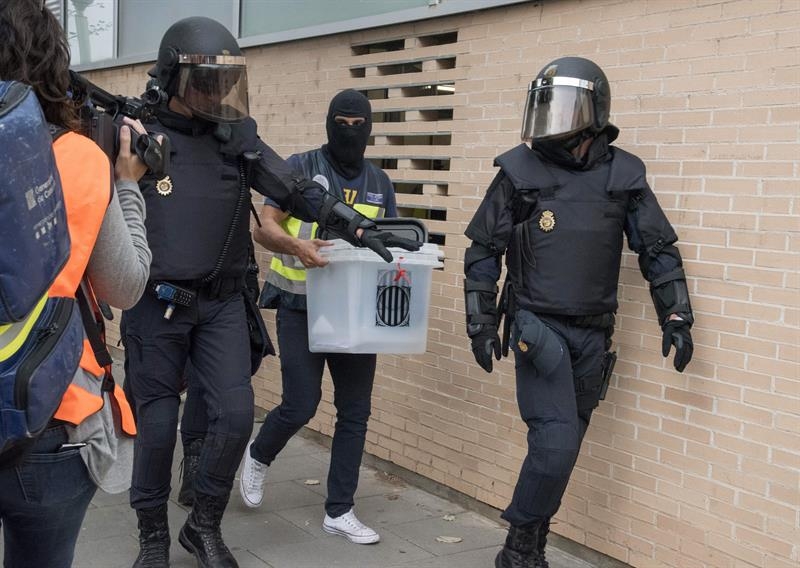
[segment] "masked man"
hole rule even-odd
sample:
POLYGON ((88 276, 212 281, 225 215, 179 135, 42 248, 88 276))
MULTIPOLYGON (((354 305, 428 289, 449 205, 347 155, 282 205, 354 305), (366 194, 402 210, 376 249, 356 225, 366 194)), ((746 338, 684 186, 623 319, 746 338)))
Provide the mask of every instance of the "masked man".
MULTIPOLYGON (((292 436, 314 416, 321 398, 321 384, 324 366, 327 362, 334 385, 334 402, 337 418, 333 437, 323 529, 328 533, 340 535, 357 544, 369 544, 379 541, 379 534, 359 521, 352 511, 371 406, 371 395, 376 365, 376 354, 313 353, 309 352, 306 304, 306 269, 324 266, 328 262, 318 251, 329 242, 314 238, 316 226, 293 217, 280 210, 273 201, 268 199, 261 213, 262 225, 255 233, 255 240, 275 253, 261 298, 261 307, 277 308, 277 329, 280 351, 283 390, 281 403, 270 412, 245 454, 240 487, 243 500, 249 507, 258 507, 262 501, 266 470, 292 436)), ((326 121, 328 142, 317 149, 291 156, 287 161, 304 175, 317 181, 368 218, 397 216, 394 189, 386 173, 363 158, 371 130, 371 107, 367 98, 355 90, 344 90, 331 100, 326 121)))

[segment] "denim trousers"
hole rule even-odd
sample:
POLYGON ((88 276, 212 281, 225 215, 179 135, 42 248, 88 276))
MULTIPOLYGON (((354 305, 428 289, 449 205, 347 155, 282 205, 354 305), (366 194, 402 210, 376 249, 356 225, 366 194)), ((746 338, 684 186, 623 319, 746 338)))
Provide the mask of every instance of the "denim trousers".
POLYGON ((267 414, 251 449, 251 456, 260 462, 269 465, 283 448, 292 436, 314 416, 321 398, 321 386, 324 367, 327 362, 334 387, 334 405, 336 409, 336 420, 331 450, 331 459, 327 483, 328 494, 325 505, 327 514, 335 518, 351 510, 357 485, 371 407, 371 396, 377 359, 375 354, 310 353, 308 342, 307 312, 279 307, 277 315, 277 335, 279 343, 283 392, 281 403, 267 414))
POLYGON ((32 451, 20 465, 0 470, 0 522, 3 530, 4 552, 4 567, 11 568, 43 567, 52 568, 69 568, 72 563, 76 541, 86 512, 96 490, 78 449, 60 450, 61 445, 67 442, 67 435, 63 426, 56 426, 46 430, 35 444, 32 451))

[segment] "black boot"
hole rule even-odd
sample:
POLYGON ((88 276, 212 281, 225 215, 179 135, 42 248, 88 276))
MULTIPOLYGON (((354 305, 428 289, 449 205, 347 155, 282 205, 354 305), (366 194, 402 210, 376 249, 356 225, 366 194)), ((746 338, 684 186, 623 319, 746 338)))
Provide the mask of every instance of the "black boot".
POLYGON ((200 461, 200 455, 203 444, 203 439, 199 438, 191 441, 184 448, 184 455, 181 466, 181 474, 182 482, 177 500, 179 504, 190 507, 194 504, 194 484, 200 461))
POLYGON ((542 558, 537 551, 537 545, 539 537, 539 524, 536 524, 523 527, 510 526, 508 532, 505 545, 498 554, 495 560, 495 568, 538 568, 541 566, 539 562, 542 558))
POLYGON ((188 551, 194 555, 200 568, 238 568, 238 564, 228 548, 223 541, 220 528, 221 521, 229 496, 217 497, 195 492, 195 501, 191 512, 179 535, 179 542, 188 551))
POLYGON ((170 540, 167 519, 167 503, 156 507, 136 510, 138 521, 140 550, 132 568, 169 568, 169 556, 170 540))
POLYGON ((539 557, 536 561, 535 566, 537 568, 549 568, 549 564, 545 557, 547 537, 550 527, 550 519, 546 519, 539 527, 538 532, 537 544, 536 549, 539 557))

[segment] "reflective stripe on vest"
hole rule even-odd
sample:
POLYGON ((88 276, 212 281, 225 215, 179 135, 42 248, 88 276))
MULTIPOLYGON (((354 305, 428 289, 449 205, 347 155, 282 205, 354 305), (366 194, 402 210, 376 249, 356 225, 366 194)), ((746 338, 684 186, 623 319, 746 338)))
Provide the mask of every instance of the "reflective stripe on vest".
MULTIPOLYGON (((49 297, 74 297, 79 284, 85 272, 111 197, 111 168, 107 157, 97 145, 87 138, 70 131, 58 138, 53 146, 57 166, 61 178, 71 242, 70 258, 48 292, 49 297)), ((97 362, 87 340, 85 340, 80 366, 96 378, 97 388, 89 390, 75 384, 69 386, 54 417, 76 425, 102 408, 103 402, 99 387, 104 371, 97 362)), ((135 434, 132 414, 127 402, 121 407, 123 427, 127 434, 135 434)))
MULTIPOLYGON (((264 280, 283 290, 298 295, 306 295, 306 270, 299 258, 293 255, 280 253, 275 253, 272 258, 269 270, 264 280)), ((280 225, 288 235, 305 240, 312 239, 317 229, 317 223, 303 222, 291 216, 286 218, 280 225)), ((385 208, 372 205, 358 203, 351 206, 357 211, 366 217, 371 219, 383 217, 385 212, 385 208)))

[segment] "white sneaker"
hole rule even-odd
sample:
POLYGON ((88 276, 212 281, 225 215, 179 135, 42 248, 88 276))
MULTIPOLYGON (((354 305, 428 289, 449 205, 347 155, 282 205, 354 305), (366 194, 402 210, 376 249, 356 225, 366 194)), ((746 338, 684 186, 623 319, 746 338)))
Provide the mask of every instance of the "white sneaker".
POLYGON ((343 536, 352 542, 358 544, 368 544, 377 543, 380 539, 379 534, 359 521, 352 510, 336 518, 332 518, 326 514, 322 527, 326 533, 343 536))
POLYGON ((254 442, 252 441, 247 446, 244 457, 240 480, 240 491, 244 504, 251 508, 256 508, 260 506, 263 500, 264 488, 267 466, 251 457, 250 450, 254 442))

